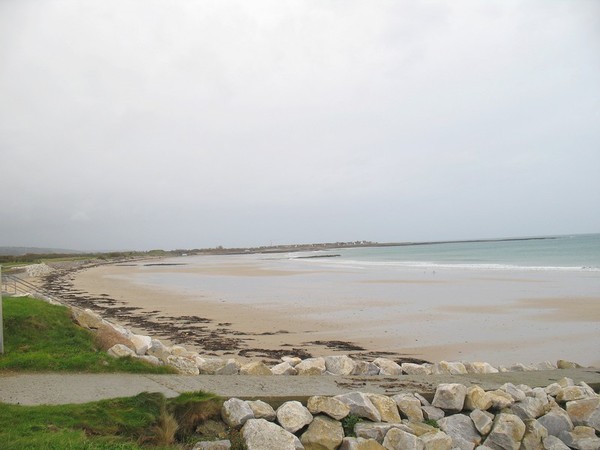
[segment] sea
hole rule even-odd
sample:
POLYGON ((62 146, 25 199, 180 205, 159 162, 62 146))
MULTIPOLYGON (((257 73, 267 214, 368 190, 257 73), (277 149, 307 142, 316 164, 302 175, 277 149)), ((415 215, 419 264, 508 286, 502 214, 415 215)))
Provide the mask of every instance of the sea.
POLYGON ((582 234, 578 235, 548 236, 542 237, 436 243, 415 243, 397 246, 344 248, 331 251, 296 254, 286 254, 287 258, 301 258, 325 256, 333 257, 329 263, 334 264, 361 266, 378 265, 382 266, 424 269, 449 269, 544 271, 600 271, 600 234, 582 234))

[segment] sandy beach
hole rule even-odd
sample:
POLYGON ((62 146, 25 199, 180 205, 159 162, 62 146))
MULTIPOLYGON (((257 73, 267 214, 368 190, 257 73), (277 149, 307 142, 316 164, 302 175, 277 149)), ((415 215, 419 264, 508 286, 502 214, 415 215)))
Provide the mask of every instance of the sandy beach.
POLYGON ((569 359, 585 365, 600 366, 600 278, 597 272, 508 271, 438 270, 434 272, 421 270, 378 268, 366 271, 362 268, 335 265, 324 261, 304 261, 243 255, 186 257, 149 262, 104 265, 79 271, 62 280, 64 289, 106 311, 112 319, 130 326, 138 332, 150 334, 192 347, 202 353, 248 357, 274 357, 289 353, 320 355, 340 353, 369 356, 378 355, 434 361, 444 360, 487 361, 494 364, 533 363, 546 360, 569 359))

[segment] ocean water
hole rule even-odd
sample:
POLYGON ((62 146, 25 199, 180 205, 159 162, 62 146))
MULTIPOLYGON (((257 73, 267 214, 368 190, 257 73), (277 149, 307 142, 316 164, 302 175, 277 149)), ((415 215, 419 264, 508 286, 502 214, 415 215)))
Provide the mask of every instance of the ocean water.
MULTIPOLYGON (((498 270, 523 270, 527 271, 544 270, 571 270, 600 271, 600 234, 581 235, 555 236, 540 238, 479 242, 467 242, 423 244, 388 247, 369 247, 342 249, 325 252, 322 254, 339 254, 337 258, 328 258, 327 264, 362 266, 372 265, 438 269, 451 268, 498 270)), ((287 254, 287 257, 294 258, 308 255, 287 254)))

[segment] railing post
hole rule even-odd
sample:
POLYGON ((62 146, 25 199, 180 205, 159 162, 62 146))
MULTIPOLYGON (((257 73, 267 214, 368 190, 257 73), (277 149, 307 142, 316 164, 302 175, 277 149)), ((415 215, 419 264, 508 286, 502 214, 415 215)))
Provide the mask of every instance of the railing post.
POLYGON ((1 288, 1 282, 2 274, 1 270, 2 268, 0 264, 0 354, 4 354, 4 350, 3 331, 3 306, 1 288))

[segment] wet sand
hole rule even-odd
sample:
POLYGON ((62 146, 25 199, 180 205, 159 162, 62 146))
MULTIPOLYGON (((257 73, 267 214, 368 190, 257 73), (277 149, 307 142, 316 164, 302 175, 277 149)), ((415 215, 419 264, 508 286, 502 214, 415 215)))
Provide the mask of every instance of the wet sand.
POLYGON ((141 262, 123 265, 105 265, 76 272, 64 280, 73 294, 107 310, 112 318, 133 327, 136 331, 160 336, 193 347, 202 353, 248 357, 277 357, 283 354, 322 355, 341 353, 370 357, 384 355, 399 359, 487 361, 493 364, 532 363, 545 360, 570 359, 585 365, 600 366, 600 275, 596 272, 535 272, 452 270, 425 271, 421 270, 340 266, 333 262, 266 259, 252 255, 222 257, 210 256, 166 259, 151 265, 141 262))

